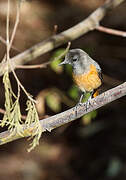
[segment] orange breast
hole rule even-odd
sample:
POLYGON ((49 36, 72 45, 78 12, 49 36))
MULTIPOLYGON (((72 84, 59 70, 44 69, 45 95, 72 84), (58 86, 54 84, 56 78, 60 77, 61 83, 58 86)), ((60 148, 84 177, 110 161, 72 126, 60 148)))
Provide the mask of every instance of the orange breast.
POLYGON ((87 74, 77 75, 73 74, 73 78, 75 82, 79 87, 82 91, 89 91, 89 92, 93 90, 98 88, 101 84, 101 79, 100 79, 97 71, 95 66, 93 65, 90 66, 90 70, 87 74))

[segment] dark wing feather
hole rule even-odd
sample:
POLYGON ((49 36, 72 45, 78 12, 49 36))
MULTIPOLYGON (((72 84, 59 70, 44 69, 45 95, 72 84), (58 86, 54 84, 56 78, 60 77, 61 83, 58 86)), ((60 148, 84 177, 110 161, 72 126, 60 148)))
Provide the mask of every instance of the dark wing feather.
POLYGON ((100 69, 98 69, 98 73, 99 77, 101 80, 102 82, 103 80, 103 78, 102 73, 100 69))

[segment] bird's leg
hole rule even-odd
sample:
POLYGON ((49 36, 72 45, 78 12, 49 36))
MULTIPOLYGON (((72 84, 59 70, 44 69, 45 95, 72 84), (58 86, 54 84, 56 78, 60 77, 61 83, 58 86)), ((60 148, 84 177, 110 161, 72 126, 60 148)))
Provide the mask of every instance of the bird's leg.
MULTIPOLYGON (((90 96, 86 102, 85 101, 86 112, 87 110, 91 104, 90 103, 91 98, 92 99, 94 94, 94 90, 90 92, 90 96)), ((77 110, 78 106, 80 106, 84 104, 83 102, 82 104, 82 100, 84 96, 85 92, 82 92, 82 93, 80 97, 79 102, 76 104, 75 108, 76 115, 77 117, 77 110)))
POLYGON ((85 93, 86 92, 82 92, 82 93, 80 97, 79 101, 76 105, 74 111, 75 109, 76 115, 77 117, 77 110, 78 106, 79 106, 83 105, 82 100, 85 93))
POLYGON ((82 100, 84 96, 85 91, 84 93, 83 91, 80 97, 79 102, 78 101, 77 105, 82 105, 83 103, 82 104, 82 100))
POLYGON ((87 112, 87 110, 91 104, 90 105, 90 101, 93 97, 94 91, 92 91, 91 93, 90 91, 90 96, 86 102, 85 101, 86 110, 87 112))
POLYGON ((90 94, 89 100, 90 99, 92 99, 94 94, 94 89, 90 94))

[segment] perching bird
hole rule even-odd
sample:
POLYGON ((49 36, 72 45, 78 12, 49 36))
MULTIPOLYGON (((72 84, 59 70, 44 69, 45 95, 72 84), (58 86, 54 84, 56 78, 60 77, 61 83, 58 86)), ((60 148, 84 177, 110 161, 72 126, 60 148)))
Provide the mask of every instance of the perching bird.
POLYGON ((90 96, 87 102, 87 108, 89 104, 89 99, 96 96, 98 94, 97 91, 98 87, 100 87, 102 83, 102 78, 101 69, 98 63, 91 58, 86 52, 80 49, 71 49, 73 50, 69 50, 65 57, 65 60, 61 63, 58 65, 68 64, 72 65, 72 69, 73 79, 78 87, 82 92, 82 94, 81 96, 78 104, 80 104, 82 103, 82 99, 85 93, 89 92, 90 94, 90 96))

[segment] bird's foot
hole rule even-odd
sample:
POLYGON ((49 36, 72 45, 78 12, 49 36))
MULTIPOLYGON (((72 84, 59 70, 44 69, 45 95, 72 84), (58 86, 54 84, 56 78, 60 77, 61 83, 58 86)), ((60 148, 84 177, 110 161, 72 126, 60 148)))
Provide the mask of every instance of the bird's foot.
POLYGON ((93 98, 89 97, 89 99, 84 103, 83 103, 80 101, 78 102, 74 108, 74 110, 76 114, 77 117, 77 111, 80 105, 81 106, 85 106, 85 109, 86 111, 90 108, 91 104, 90 100, 93 98))
POLYGON ((79 107, 79 106, 83 106, 85 104, 81 102, 78 102, 74 108, 74 110, 77 117, 77 111, 79 107))
POLYGON ((85 107, 86 111, 89 109, 90 105, 91 105, 90 100, 87 100, 85 103, 85 107))

